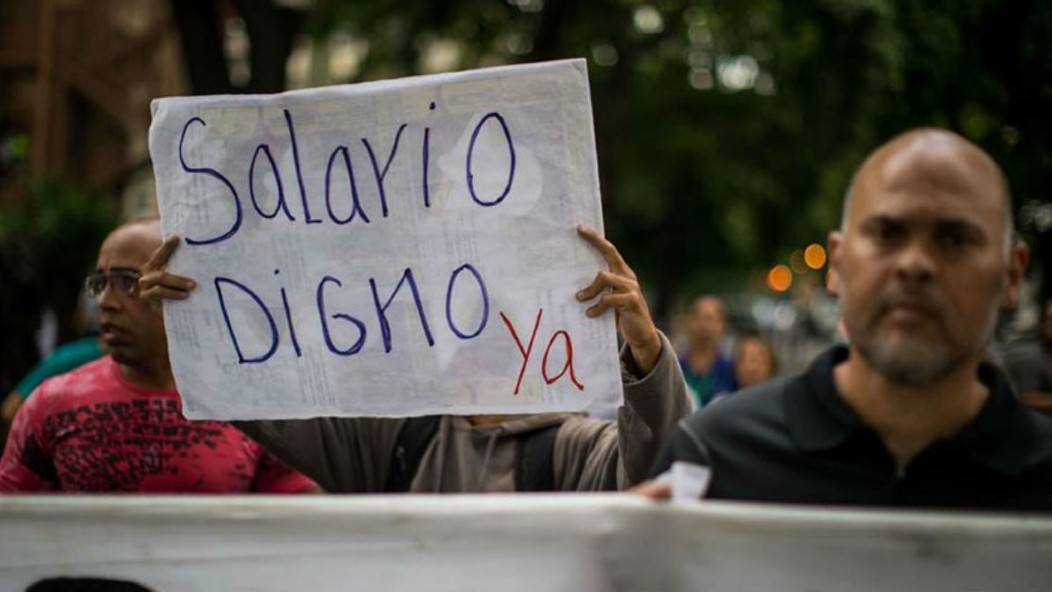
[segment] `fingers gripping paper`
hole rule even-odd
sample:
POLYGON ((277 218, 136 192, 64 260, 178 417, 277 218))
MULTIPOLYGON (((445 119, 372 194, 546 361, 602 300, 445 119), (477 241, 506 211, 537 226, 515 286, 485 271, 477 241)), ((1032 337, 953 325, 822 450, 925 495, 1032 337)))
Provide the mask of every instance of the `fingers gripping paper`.
POLYGON ((575 223, 603 228, 585 61, 574 60, 307 90, 267 96, 170 98, 155 100, 149 141, 164 232, 184 237, 167 270, 196 279, 199 286, 188 300, 166 302, 164 310, 172 366, 188 417, 228 419, 534 412, 583 409, 597 402, 616 404, 622 397, 613 318, 588 319, 574 297, 605 265, 599 255, 575 234, 575 223))

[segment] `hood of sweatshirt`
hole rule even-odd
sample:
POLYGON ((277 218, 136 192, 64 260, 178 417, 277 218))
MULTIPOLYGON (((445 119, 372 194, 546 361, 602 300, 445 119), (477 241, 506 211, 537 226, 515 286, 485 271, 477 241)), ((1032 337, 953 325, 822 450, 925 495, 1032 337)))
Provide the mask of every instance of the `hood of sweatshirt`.
POLYGON ((567 413, 538 414, 506 416, 493 423, 474 424, 465 416, 442 416, 434 439, 425 452, 409 491, 419 493, 440 493, 515 492, 515 478, 519 449, 519 436, 538 430, 559 425, 577 414, 567 413))

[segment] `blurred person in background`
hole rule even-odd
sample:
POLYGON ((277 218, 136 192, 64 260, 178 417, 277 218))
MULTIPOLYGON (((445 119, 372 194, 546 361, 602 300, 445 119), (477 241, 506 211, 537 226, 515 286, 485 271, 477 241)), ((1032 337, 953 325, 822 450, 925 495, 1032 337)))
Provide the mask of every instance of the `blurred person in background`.
POLYGON ((1014 343, 1005 347, 1001 359, 1003 365, 1023 403, 1045 414, 1052 414, 1052 298, 1046 298, 1041 305, 1040 316, 1036 338, 1014 343))
POLYGON ((46 379, 56 375, 65 373, 102 356, 104 344, 98 334, 98 316, 97 305, 82 289, 79 301, 75 321, 83 336, 59 345, 52 352, 33 367, 19 382, 6 397, 0 407, 0 415, 5 423, 12 422, 19 408, 35 389, 46 379))
POLYGON ((168 358, 162 313, 138 297, 139 269, 162 242, 159 219, 147 218, 129 222, 115 229, 102 244, 95 269, 85 282, 87 293, 99 301, 101 337, 109 354, 68 373, 44 381, 16 414, 0 464, 0 492, 61 491, 65 492, 242 493, 247 492, 286 493, 319 491, 316 483, 282 463, 228 423, 188 420, 183 417, 168 358))
POLYGON ((736 344, 733 362, 736 383, 739 389, 744 389, 767 382, 775 377, 777 373, 777 364, 772 345, 768 340, 759 335, 748 335, 739 338, 736 344))
POLYGON ((679 355, 679 362, 688 386, 693 397, 695 409, 700 409, 712 401, 718 395, 735 391, 737 387, 732 359, 721 350, 727 327, 727 318, 724 303, 717 297, 710 295, 704 295, 695 299, 692 305, 686 326, 688 340, 687 349, 679 355))
MULTIPOLYGON (((705 465, 712 471, 707 497, 766 502, 859 506, 887 506, 1052 511, 1052 420, 1019 403, 1005 373, 985 360, 1000 311, 1017 307, 1030 250, 1016 241, 1008 185, 1001 168, 981 148, 955 133, 926 127, 899 135, 874 151, 855 174, 846 196, 840 230, 829 234, 830 286, 839 297, 850 344, 833 346, 817 358, 806 372, 748 389, 683 421, 662 451, 651 474, 660 475, 676 461, 705 465)), ((670 496, 672 485, 658 480, 639 486, 637 492, 657 498, 670 496)))

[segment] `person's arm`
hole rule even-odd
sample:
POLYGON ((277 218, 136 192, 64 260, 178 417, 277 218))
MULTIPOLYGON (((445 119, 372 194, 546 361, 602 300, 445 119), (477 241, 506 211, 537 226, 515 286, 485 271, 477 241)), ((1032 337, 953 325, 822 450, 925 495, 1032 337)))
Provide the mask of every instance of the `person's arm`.
POLYGON ((39 429, 43 424, 43 417, 46 413, 47 399, 44 386, 38 388, 34 397, 28 400, 16 416, 9 432, 7 441, 0 462, 0 492, 20 493, 53 491, 58 487, 56 470, 50 452, 50 444, 44 438, 39 429))
POLYGON ((1041 413, 1052 415, 1052 360, 1043 348, 1035 344, 1020 345, 1016 350, 1006 350, 1002 356, 1003 368, 1013 387, 1018 394, 1021 403, 1041 413))
POLYGON ((678 422, 689 413, 690 403, 680 369, 670 343, 661 335, 664 346, 649 374, 639 377, 634 368, 634 360, 626 344, 621 353, 625 403, 618 411, 617 422, 586 419, 569 419, 557 433, 553 460, 557 489, 566 491, 609 490, 624 489, 644 480, 662 445, 673 433, 678 422))
POLYGON ((655 366, 645 375, 635 373, 623 354, 623 376, 626 404, 619 411, 619 444, 625 476, 620 484, 621 488, 637 483, 645 479, 661 448, 677 429, 677 424, 691 413, 691 401, 681 369, 670 342, 662 335, 663 348, 655 366))
POLYGON ((0 406, 0 417, 7 423, 11 423, 14 419, 25 398, 23 395, 16 390, 12 390, 5 398, 0 406))
POLYGON ((5 422, 11 423, 24 402, 43 380, 54 374, 66 371, 60 370, 53 372, 46 367, 46 363, 49 358, 45 358, 36 364, 15 386, 13 390, 6 396, 0 409, 0 414, 5 422))
POLYGON ((316 418, 300 420, 235 421, 231 423, 279 459, 311 479, 328 493, 384 493, 391 458, 399 430, 404 420, 357 418, 316 418))
POLYGON ((697 422, 689 419, 679 423, 672 435, 662 446, 650 471, 649 477, 653 478, 670 469, 673 462, 680 461, 711 467, 711 456, 696 427, 697 422))
POLYGON ((616 314, 618 330, 625 342, 621 354, 625 404, 619 409, 617 424, 593 420, 571 420, 566 422, 557 434, 553 461, 557 488, 564 490, 622 489, 643 479, 660 446, 675 428, 677 422, 689 412, 690 404, 682 374, 671 346, 654 325, 636 276, 612 244, 589 228, 579 227, 578 234, 602 254, 609 268, 598 273, 593 283, 576 294, 580 302, 594 302, 586 311, 587 316, 595 318, 612 309, 616 314))
POLYGON ((259 459, 256 464, 256 469, 251 488, 252 492, 270 494, 319 494, 324 492, 318 484, 305 475, 295 470, 261 447, 259 459))
POLYGON ((1023 394, 1020 398, 1021 402, 1031 408, 1046 414, 1052 414, 1052 392, 1044 392, 1035 390, 1023 394))
POLYGON ((680 422, 672 435, 662 447, 650 471, 650 479, 632 488, 629 492, 653 499, 667 499, 671 497, 671 485, 666 482, 659 482, 654 479, 671 468, 672 464, 677 461, 681 461, 704 466, 712 467, 711 456, 696 427, 696 415, 691 418, 680 422))

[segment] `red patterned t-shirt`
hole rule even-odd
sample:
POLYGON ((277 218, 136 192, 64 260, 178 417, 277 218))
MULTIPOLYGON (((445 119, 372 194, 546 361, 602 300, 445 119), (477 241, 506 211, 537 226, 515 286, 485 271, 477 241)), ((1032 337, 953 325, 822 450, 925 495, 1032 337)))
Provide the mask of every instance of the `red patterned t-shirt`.
POLYGON ((190 421, 183 417, 177 392, 145 389, 125 381, 113 359, 107 356, 42 383, 19 411, 12 426, 0 465, 0 491, 131 492, 168 493, 292 493, 314 489, 314 481, 287 466, 228 423, 213 421, 190 421))

